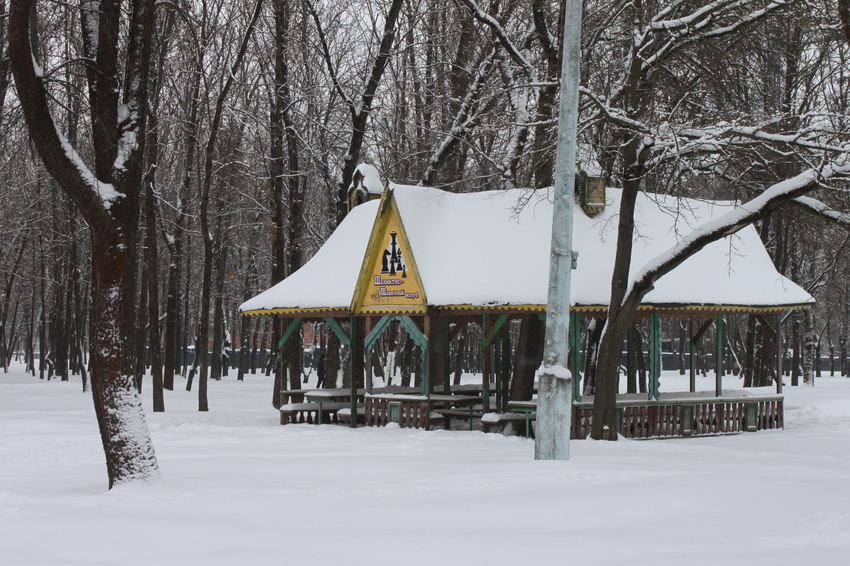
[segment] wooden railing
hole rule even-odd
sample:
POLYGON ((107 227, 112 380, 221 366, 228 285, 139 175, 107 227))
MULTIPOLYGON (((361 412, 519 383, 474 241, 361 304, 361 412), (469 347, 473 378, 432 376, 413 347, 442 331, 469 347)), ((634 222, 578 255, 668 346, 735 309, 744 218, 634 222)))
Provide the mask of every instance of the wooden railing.
POLYGON ((384 426, 390 422, 397 422, 401 428, 430 428, 430 418, 429 403, 427 399, 416 399, 399 397, 395 399, 381 398, 373 398, 367 396, 365 400, 365 426, 384 426))
MULTIPOLYGON (((684 400, 639 403, 633 402, 618 404, 618 432, 627 438, 643 438, 722 434, 784 428, 783 398, 748 399, 684 400)), ((580 403, 573 406, 571 436, 575 439, 585 439, 590 433, 592 425, 592 405, 580 403)))

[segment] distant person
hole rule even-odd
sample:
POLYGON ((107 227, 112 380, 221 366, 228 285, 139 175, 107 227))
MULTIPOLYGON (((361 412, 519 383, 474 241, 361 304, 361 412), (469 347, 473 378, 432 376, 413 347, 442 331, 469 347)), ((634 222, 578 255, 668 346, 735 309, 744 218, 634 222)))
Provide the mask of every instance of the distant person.
POLYGON ((317 388, 323 388, 324 386, 326 374, 325 362, 325 358, 324 353, 320 353, 318 360, 316 364, 317 378, 317 388))

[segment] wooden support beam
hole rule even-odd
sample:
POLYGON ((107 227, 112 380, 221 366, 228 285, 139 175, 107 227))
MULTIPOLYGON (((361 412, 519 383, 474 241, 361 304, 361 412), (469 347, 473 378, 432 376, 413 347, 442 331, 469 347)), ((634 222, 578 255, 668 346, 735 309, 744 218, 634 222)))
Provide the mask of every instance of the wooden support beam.
POLYGON ((299 329, 302 318, 294 318, 287 327, 278 343, 278 349, 283 348, 283 347, 295 331, 299 329))
POLYGON ((350 326, 351 362, 350 391, 350 403, 351 415, 349 427, 353 428, 357 428, 357 395, 358 383, 363 374, 364 364, 363 335, 360 329, 362 323, 361 319, 353 316, 349 318, 350 326))
POLYGON ((450 324, 448 318, 443 318, 441 322, 441 335, 442 339, 440 340, 442 359, 442 366, 441 371, 443 379, 443 390, 444 394, 451 394, 450 371, 450 344, 452 339, 450 331, 450 324))
MULTIPOLYGON (((485 347, 491 345, 493 341, 496 337, 504 325, 510 318, 508 315, 502 314, 497 319, 492 328, 488 331, 485 325, 484 332, 485 336, 484 343, 485 347)), ((485 316, 485 322, 487 319, 487 315, 483 315, 485 316)))
POLYGON ((649 398, 657 401, 660 397, 660 387, 661 365, 661 318, 659 313, 652 313, 649 318, 650 324, 649 346, 650 370, 648 389, 649 398))
MULTIPOLYGON (((691 393, 696 391, 696 342, 692 337, 689 341, 689 377, 690 385, 689 389, 691 393)), ((693 319, 689 319, 689 335, 693 337, 693 319)))
POLYGON ((510 374, 511 351, 510 334, 510 325, 504 325, 501 337, 501 350, 500 395, 498 408, 499 412, 507 412, 509 378, 510 374))
POLYGON ((364 340, 365 349, 370 350, 372 345, 392 322, 394 320, 398 319, 398 317, 390 316, 382 316, 379 320, 368 332, 364 340))
POLYGON ((412 339, 424 350, 427 346, 427 338, 420 327, 407 315, 397 317, 401 324, 412 339))
POLYGON ((581 364, 581 336, 582 314, 577 312, 572 312, 570 316, 569 331, 569 350, 568 359, 571 363, 570 371, 572 375, 572 392, 574 401, 581 401, 581 376, 580 372, 581 364))
POLYGON ((484 412, 489 412, 489 405, 490 391, 489 387, 491 372, 491 358, 490 345, 487 340, 488 324, 489 315, 485 313, 482 317, 482 404, 484 412))
POLYGON ((725 326, 723 314, 718 314, 716 321, 716 332, 715 355, 715 366, 716 382, 715 393, 717 397, 722 396, 723 362, 723 354, 724 328, 725 326))
POLYGON ((627 393, 636 393, 638 389, 637 382, 636 352, 635 337, 636 329, 635 331, 634 324, 627 332, 627 378, 628 382, 627 389, 627 393))
MULTIPOLYGON (((767 332, 771 337, 775 338, 777 334, 776 331, 768 321, 762 314, 755 314, 754 317, 762 326, 765 332, 767 332)), ((781 326, 781 318, 779 323, 781 326)))
MULTIPOLYGON (((365 389, 370 393, 372 392, 373 384, 372 347, 373 343, 366 343, 364 338, 363 352, 365 360, 365 389)), ((369 336, 373 328, 374 318, 368 315, 364 320, 364 336, 369 336)))
POLYGON ((699 343, 699 341, 707 330, 711 327, 714 322, 715 321, 711 319, 707 319, 699 329, 697 333, 691 337, 691 341, 694 346, 699 343))
MULTIPOLYGON (((473 317, 465 316, 457 319, 453 327, 450 326, 449 333, 449 342, 453 341, 464 327, 469 323, 474 322, 473 317)), ((447 319, 446 319, 448 324, 448 317, 447 319)))
POLYGON ((776 345, 776 388, 777 394, 781 394, 783 391, 783 378, 782 373, 783 367, 783 344, 782 325, 783 317, 782 313, 776 314, 777 324, 776 337, 775 341, 776 345))
POLYGON ((345 331, 336 319, 328 317, 323 319, 328 326, 346 347, 351 348, 351 340, 349 335, 345 331))

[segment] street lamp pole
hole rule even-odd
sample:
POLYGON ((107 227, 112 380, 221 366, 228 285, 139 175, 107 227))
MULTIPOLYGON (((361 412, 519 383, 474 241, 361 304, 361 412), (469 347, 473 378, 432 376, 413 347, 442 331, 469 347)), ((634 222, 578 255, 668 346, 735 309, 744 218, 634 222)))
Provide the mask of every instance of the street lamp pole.
POLYGON ((572 248, 577 126, 580 73, 580 53, 582 4, 581 0, 566 0, 560 90, 560 104, 555 175, 552 238, 543 365, 538 376, 537 432, 535 446, 535 460, 569 460, 572 401, 572 377, 567 367, 570 303, 571 271, 575 264, 576 255, 572 248))

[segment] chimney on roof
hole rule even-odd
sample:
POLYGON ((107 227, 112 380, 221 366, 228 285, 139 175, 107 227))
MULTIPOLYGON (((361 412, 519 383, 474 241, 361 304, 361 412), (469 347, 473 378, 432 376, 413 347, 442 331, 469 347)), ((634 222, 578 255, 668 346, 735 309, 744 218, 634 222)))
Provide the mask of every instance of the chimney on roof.
POLYGON ((369 164, 359 164, 353 174, 352 183, 348 190, 347 200, 349 212, 358 205, 370 200, 379 199, 382 195, 385 184, 381 179, 378 169, 369 164))
POLYGON ((577 170, 575 178, 575 195, 578 203, 587 216, 592 217, 605 210, 606 192, 606 183, 604 177, 590 176, 582 169, 577 166, 577 170))

